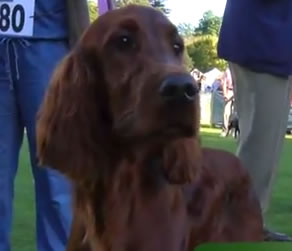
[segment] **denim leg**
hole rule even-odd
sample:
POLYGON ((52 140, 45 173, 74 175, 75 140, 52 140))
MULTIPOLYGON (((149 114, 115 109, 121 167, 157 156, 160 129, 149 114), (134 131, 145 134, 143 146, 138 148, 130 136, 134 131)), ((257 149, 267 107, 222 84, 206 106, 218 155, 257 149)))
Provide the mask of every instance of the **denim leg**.
POLYGON ((29 144, 31 163, 35 182, 35 186, 37 221, 37 247, 38 251, 61 251, 65 250, 70 229, 71 223, 71 190, 70 183, 58 172, 48 168, 39 167, 36 155, 36 137, 35 133, 36 123, 36 115, 43 98, 44 93, 46 89, 53 70, 57 64, 67 51, 67 47, 64 42, 50 41, 32 41, 30 46, 23 50, 23 53, 19 53, 19 80, 16 87, 18 91, 18 99, 20 103, 20 109, 24 124, 27 130, 29 144))
POLYGON ((16 100, 15 91, 11 90, 10 85, 10 81, 6 76, 6 67, 1 59, 1 54, 0 57, 0 251, 11 251, 10 242, 13 208, 14 186, 14 181, 17 170, 19 153, 23 137, 23 128, 19 114, 16 100))

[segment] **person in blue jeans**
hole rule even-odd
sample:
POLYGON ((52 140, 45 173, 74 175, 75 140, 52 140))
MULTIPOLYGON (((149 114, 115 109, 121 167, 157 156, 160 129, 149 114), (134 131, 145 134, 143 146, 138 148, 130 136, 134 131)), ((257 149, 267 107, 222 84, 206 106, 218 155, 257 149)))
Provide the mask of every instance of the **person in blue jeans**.
POLYGON ((14 190, 14 182, 18 167, 19 154, 25 131, 29 142, 30 158, 34 180, 36 208, 37 251, 64 251, 66 245, 70 229, 72 215, 71 210, 71 196, 70 183, 60 174, 50 168, 39 168, 36 153, 36 137, 35 130, 37 113, 53 71, 56 66, 68 51, 70 39, 74 36, 76 41, 76 34, 83 29, 77 25, 88 23, 87 0, 68 1, 62 0, 32 0, 28 1, 20 0, 0 0, 0 251, 10 251, 10 236, 11 232, 14 190), (79 9, 78 4, 84 6, 83 10, 79 9), (69 29, 75 25, 75 31, 69 29), (81 13, 78 18, 77 12, 81 13))

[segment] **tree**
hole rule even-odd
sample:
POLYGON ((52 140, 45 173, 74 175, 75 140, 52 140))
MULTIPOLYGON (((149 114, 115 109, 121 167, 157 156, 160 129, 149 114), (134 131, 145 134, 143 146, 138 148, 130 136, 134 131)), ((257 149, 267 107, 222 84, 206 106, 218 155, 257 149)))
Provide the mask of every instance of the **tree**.
POLYGON ((97 1, 91 0, 89 2, 88 0, 88 5, 89 11, 90 21, 92 22, 97 19, 98 15, 98 10, 97 1))
POLYGON ((165 0, 149 0, 152 7, 156 8, 160 10, 165 14, 168 15, 170 13, 170 9, 166 8, 165 4, 165 0))
POLYGON ((188 38, 194 35, 195 31, 195 29, 193 25, 191 24, 186 23, 182 23, 177 26, 179 34, 185 38, 188 38))
MULTIPOLYGON (((149 0, 116 0, 115 3, 118 8, 123 7, 127 5, 134 4, 141 5, 150 6, 149 0)), ((95 20, 98 16, 98 10, 97 1, 95 0, 89 0, 88 3, 90 18, 90 20, 91 22, 95 20)), ((111 0, 113 1, 115 0, 111 0)))
POLYGON ((165 7, 165 3, 163 2, 166 0, 116 0, 116 5, 118 8, 126 6, 132 4, 148 6, 151 6, 162 11, 163 13, 168 14, 170 13, 170 10, 165 7))
POLYGON ((194 40, 187 45, 187 50, 189 54, 193 61, 195 67, 199 69, 200 71, 205 72, 210 70, 215 67, 216 67, 220 70, 225 70, 227 65, 226 61, 223 60, 218 58, 217 53, 217 47, 218 37, 214 35, 200 35, 202 36, 197 36, 192 39, 194 40))
POLYGON ((150 6, 149 0, 117 0, 116 3, 116 5, 118 8, 126 6, 131 4, 142 5, 146 6, 150 6))
POLYGON ((195 30, 195 32, 199 35, 218 35, 221 26, 222 20, 222 18, 214 15, 212 11, 208 11, 204 13, 202 18, 200 19, 198 27, 195 30))

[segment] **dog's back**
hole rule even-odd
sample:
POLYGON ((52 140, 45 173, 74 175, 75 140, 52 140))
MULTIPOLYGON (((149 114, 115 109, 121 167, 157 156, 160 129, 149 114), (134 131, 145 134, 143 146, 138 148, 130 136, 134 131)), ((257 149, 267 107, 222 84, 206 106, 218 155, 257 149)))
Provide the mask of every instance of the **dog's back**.
POLYGON ((203 149, 204 164, 201 176, 195 185, 190 186, 189 189, 193 189, 193 197, 188 207, 193 225, 192 238, 194 247, 195 246, 205 242, 243 241, 247 241, 251 242, 256 241, 263 240, 263 225, 260 206, 251 185, 249 176, 246 169, 242 166, 238 158, 232 154, 219 150, 203 149))

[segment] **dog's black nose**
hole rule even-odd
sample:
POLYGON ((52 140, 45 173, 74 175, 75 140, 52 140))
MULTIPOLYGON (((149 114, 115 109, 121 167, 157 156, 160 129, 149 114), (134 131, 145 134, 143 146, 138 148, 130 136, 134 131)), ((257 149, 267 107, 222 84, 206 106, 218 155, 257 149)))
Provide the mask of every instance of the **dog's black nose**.
POLYGON ((189 101, 193 101, 198 93, 199 91, 197 86, 194 80, 190 75, 184 74, 174 74, 176 75, 171 75, 167 77, 163 80, 159 90, 160 94, 165 101, 180 101, 184 102, 189 101))

